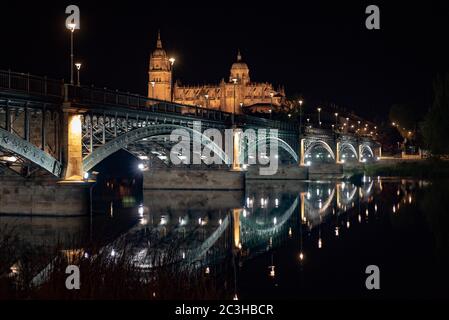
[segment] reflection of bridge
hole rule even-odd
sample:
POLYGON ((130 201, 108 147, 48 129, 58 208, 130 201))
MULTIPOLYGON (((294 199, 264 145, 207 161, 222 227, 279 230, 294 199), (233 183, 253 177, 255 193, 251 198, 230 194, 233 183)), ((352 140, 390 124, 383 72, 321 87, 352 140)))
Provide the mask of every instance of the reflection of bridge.
MULTIPOLYGON (((202 240, 192 245, 183 246, 179 255, 179 261, 183 261, 188 264, 200 261, 207 261, 214 260, 220 251, 219 258, 227 254, 222 251, 230 252, 249 249, 252 255, 266 250, 267 246, 271 247, 286 238, 289 229, 298 227, 298 221, 312 228, 324 222, 334 214, 340 215, 351 209, 358 201, 365 201, 373 194, 374 181, 366 182, 360 187, 347 183, 340 182, 316 183, 305 183, 306 191, 300 191, 298 196, 283 197, 282 204, 280 198, 269 199, 263 192, 254 194, 247 198, 244 208, 230 209, 226 215, 218 219, 219 215, 203 224, 197 224, 197 219, 189 219, 183 216, 179 220, 172 216, 171 223, 164 215, 152 225, 140 225, 129 232, 132 233, 143 228, 163 228, 162 236, 167 235, 167 229, 176 230, 182 226, 183 232, 194 232, 207 227, 208 233, 202 240), (222 246, 224 242, 228 243, 221 249, 216 246, 222 246)), ((206 235, 200 231, 199 235, 206 235)), ((155 211, 149 207, 150 212, 155 211)), ((147 251, 152 248, 145 247, 147 251)))
MULTIPOLYGON (((235 151, 232 159, 227 159, 219 142, 211 143, 210 139, 202 132, 195 132, 194 121, 201 121, 202 130, 213 128, 222 131, 227 128, 234 128, 234 136, 240 134, 238 129, 277 129, 279 133, 276 139, 281 149, 286 151, 285 156, 280 154, 281 161, 299 162, 303 165, 322 159, 337 162, 344 162, 353 158, 362 161, 375 157, 375 143, 371 139, 339 134, 322 130, 308 130, 300 137, 297 125, 291 123, 275 121, 243 115, 233 115, 229 113, 192 106, 171 103, 128 93, 88 87, 77 87, 53 80, 22 74, 0 71, 0 163, 28 177, 42 168, 60 178, 71 180, 81 180, 84 173, 119 149, 126 149, 142 159, 157 159, 164 162, 170 149, 168 136, 173 129, 188 128, 191 135, 204 145, 208 145, 217 155, 229 165, 241 158, 235 151)), ((233 150, 249 150, 257 148, 258 141, 247 141, 245 145, 233 150)), ((234 137, 233 142, 240 141, 234 137)))

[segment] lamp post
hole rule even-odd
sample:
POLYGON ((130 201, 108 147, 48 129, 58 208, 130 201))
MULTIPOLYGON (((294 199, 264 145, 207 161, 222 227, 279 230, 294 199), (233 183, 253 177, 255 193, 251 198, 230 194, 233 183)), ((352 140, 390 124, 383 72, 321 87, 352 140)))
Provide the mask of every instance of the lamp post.
POLYGON ((75 65, 77 69, 77 85, 80 86, 80 69, 82 65, 79 61, 78 63, 75 63, 75 65))
POLYGON ((304 101, 301 99, 300 98, 298 102, 299 104, 299 110, 300 108, 299 113, 299 134, 301 134, 302 126, 302 105, 304 101))
POLYGON ((235 122, 235 118, 236 96, 236 86, 238 79, 236 78, 232 78, 233 86, 233 107, 232 120, 232 124, 236 123, 235 122))
POLYGON ((338 113, 336 113, 338 112, 334 113, 335 119, 335 128, 339 127, 338 126, 338 113))
POLYGON ((73 71, 74 63, 74 55, 73 50, 74 52, 73 45, 73 37, 76 26, 76 24, 75 23, 71 23, 67 25, 71 33, 70 32, 71 38, 70 42, 71 44, 70 64, 71 68, 70 79, 70 84, 73 85, 74 83, 74 69, 73 71))
POLYGON ((171 81, 170 85, 171 91, 171 100, 173 103, 174 97, 174 93, 173 82, 174 68, 175 58, 171 57, 169 60, 169 61, 171 65, 171 77, 170 81, 171 81))
POLYGON ((209 108, 209 101, 208 98, 209 100, 209 95, 207 94, 204 95, 206 102, 206 108, 209 108))
POLYGON ((240 113, 244 114, 243 113, 243 102, 240 102, 240 113))
POLYGON ((320 128, 321 126, 320 113, 322 109, 319 107, 317 108, 318 114, 318 122, 320 128))
POLYGON ((274 94, 272 91, 270 94, 270 119, 272 119, 273 109, 273 100, 274 94))
POLYGON ((152 97, 154 100, 155 96, 154 98, 154 93, 155 81, 150 81, 150 83, 152 87, 152 97))

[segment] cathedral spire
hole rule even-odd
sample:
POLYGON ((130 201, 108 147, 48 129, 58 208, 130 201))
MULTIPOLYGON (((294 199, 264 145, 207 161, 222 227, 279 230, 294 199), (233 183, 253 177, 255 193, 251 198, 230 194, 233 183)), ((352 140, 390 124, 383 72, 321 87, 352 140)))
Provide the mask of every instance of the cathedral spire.
POLYGON ((242 55, 241 57, 240 49, 238 49, 237 60, 239 63, 242 59, 242 55))
POLYGON ((162 44, 160 36, 160 30, 158 30, 157 44, 157 48, 162 49, 162 44))

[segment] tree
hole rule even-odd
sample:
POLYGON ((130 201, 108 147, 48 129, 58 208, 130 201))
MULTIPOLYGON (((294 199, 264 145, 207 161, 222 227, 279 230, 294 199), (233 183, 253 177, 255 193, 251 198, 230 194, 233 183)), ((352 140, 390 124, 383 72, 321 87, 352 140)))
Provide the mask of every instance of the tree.
POLYGON ((421 128, 425 144, 433 156, 439 156, 449 154, 449 77, 449 73, 444 76, 438 76, 434 82, 433 87, 434 96, 433 99, 433 103, 426 116, 421 128))

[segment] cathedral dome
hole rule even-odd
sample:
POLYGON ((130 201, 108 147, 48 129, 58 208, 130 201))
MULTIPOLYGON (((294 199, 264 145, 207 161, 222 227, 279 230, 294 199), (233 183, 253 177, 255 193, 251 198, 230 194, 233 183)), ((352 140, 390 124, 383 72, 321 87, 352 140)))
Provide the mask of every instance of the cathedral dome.
POLYGON ((233 62, 230 72, 230 82, 234 81, 233 80, 233 79, 237 79, 245 84, 250 82, 249 75, 249 69, 247 65, 247 64, 242 61, 242 57, 240 53, 240 51, 239 50, 237 56, 237 60, 234 64, 233 62))
POLYGON ((240 71, 247 70, 249 71, 247 64, 242 61, 242 57, 240 53, 240 51, 238 51, 237 60, 237 62, 233 63, 231 69, 232 70, 240 71))

